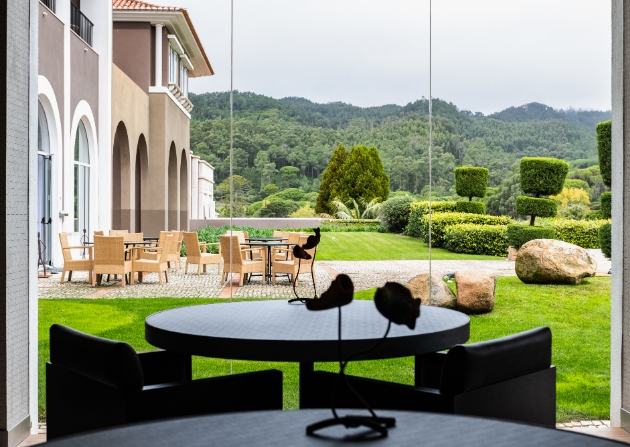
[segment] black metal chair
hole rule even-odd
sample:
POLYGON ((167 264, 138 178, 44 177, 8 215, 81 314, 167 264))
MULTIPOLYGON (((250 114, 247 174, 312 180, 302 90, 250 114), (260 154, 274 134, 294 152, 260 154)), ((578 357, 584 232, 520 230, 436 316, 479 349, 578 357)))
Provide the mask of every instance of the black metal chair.
MULTIPOLYGON (((551 331, 547 326, 489 341, 456 346, 448 351, 419 356, 416 363, 416 387, 350 376, 348 380, 373 408, 419 411, 427 411, 496 418, 554 427, 556 412, 556 369, 551 363, 551 331)), ((304 376, 309 382, 309 392, 305 394, 301 407, 322 408, 330 407, 331 393, 324 391, 332 389, 337 374, 317 371, 304 376)), ((339 384, 337 395, 337 406, 343 408, 363 408, 362 404, 344 384, 339 384)))
POLYGON ((50 361, 46 367, 47 438, 51 439, 79 432, 146 420, 212 413, 240 411, 282 409, 282 371, 274 370, 195 380, 191 380, 191 356, 165 351, 157 351, 138 353, 127 343, 110 340, 86 334, 55 323, 50 329, 50 361))

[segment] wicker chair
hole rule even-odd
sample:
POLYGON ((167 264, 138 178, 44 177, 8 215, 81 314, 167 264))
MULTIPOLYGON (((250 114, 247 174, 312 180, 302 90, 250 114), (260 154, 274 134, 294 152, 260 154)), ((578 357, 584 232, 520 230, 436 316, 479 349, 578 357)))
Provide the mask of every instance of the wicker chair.
MULTIPOLYGON (((248 243, 246 239, 250 236, 247 231, 231 231, 232 235, 238 237, 239 241, 239 245, 248 243)), ((248 256, 248 259, 259 260, 263 259, 263 250, 256 248, 250 247, 252 249, 248 256)), ((223 235, 230 237, 230 232, 229 230, 223 235)))
POLYGON ((143 250, 145 253, 150 250, 156 252, 157 258, 156 260, 151 260, 141 256, 132 256, 131 284, 134 284, 134 273, 138 271, 138 280, 141 284, 143 280, 143 272, 158 273, 159 284, 163 285, 162 276, 163 272, 168 283, 168 269, 167 260, 173 246, 177 243, 174 239, 174 235, 170 234, 165 236, 162 247, 154 247, 150 248, 142 247, 135 247, 131 250, 136 251, 143 250))
MULTIPOLYGON (((144 259, 153 260, 157 260, 159 256, 157 251, 154 250, 155 247, 150 247, 143 251, 141 257, 144 259)), ((157 242, 157 248, 163 248, 165 239, 169 235, 174 236, 176 232, 172 231, 160 231, 159 238, 157 242)))
POLYGON ((172 244, 170 252, 168 256, 168 264, 170 268, 171 262, 175 262, 175 269, 178 270, 181 266, 181 251, 183 239, 183 231, 172 230, 169 232, 175 235, 176 241, 172 244))
POLYGON ((129 251, 124 248, 124 238, 121 236, 110 237, 102 236, 96 236, 94 243, 94 269, 93 284, 95 287, 98 278, 99 285, 102 274, 122 274, 122 286, 125 286, 125 274, 131 273, 132 267, 132 260, 126 260, 126 253, 129 251))
POLYGON ((65 273, 68 272, 68 281, 70 282, 72 278, 72 271, 88 271, 88 282, 93 283, 93 272, 94 266, 92 246, 69 246, 67 233, 59 233, 60 242, 64 259, 64 263, 61 275, 61 283, 65 282, 65 273), (73 249, 82 249, 88 251, 88 259, 73 259, 71 251, 73 249))
POLYGON ((232 246, 230 251, 230 236, 220 236, 220 248, 224 263, 224 269, 222 281, 226 281, 228 273, 230 273, 230 263, 234 273, 239 273, 239 286, 243 286, 245 275, 253 273, 262 273, 262 283, 266 285, 266 260, 263 252, 263 257, 259 260, 255 260, 247 259, 247 253, 252 254, 253 249, 242 249, 239 242, 238 236, 231 236, 231 243, 232 246), (231 264, 230 261, 230 253, 231 255, 231 264))
POLYGON ((130 232, 127 230, 109 230, 109 236, 115 236, 124 235, 130 232))
POLYGON ((130 233, 124 232, 126 233, 120 234, 124 237, 124 242, 142 242, 144 241, 143 237, 143 233, 130 233))
POLYGON ((184 243, 186 247, 187 257, 185 272, 187 275, 189 264, 198 264, 198 275, 200 274, 203 266, 203 272, 205 273, 207 264, 218 264, 218 273, 221 274, 222 270, 221 265, 223 261, 220 254, 206 253, 207 245, 215 245, 203 242, 199 243, 197 232, 183 232, 184 243), (201 247, 203 247, 203 251, 202 253, 201 247))
POLYGON ((94 231, 94 236, 104 236, 104 234, 105 236, 104 231, 94 231))
MULTIPOLYGON (((311 268, 313 263, 313 257, 315 253, 315 248, 307 250, 305 251, 311 255, 311 259, 307 260, 294 258, 292 255, 292 247, 285 249, 277 249, 276 254, 281 255, 284 251, 290 258, 286 260, 275 260, 272 264, 272 284, 275 286, 276 274, 289 274, 291 282, 295 281, 296 286, 298 284, 298 280, 296 276, 298 273, 298 265, 301 273, 306 273, 310 272, 315 285, 315 278, 314 273, 311 268)), ((302 235, 298 241, 299 245, 305 244, 308 236, 302 235)))

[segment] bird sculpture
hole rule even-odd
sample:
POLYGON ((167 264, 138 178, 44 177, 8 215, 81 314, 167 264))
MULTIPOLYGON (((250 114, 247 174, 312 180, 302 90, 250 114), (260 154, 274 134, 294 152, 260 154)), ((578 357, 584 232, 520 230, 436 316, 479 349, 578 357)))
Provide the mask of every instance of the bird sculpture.
POLYGON ((339 274, 331 283, 328 289, 323 293, 319 299, 312 299, 306 300, 306 306, 308 310, 317 311, 330 309, 347 305, 353 300, 354 288, 353 282, 349 276, 344 274, 339 274))
POLYGON ((374 302, 377 309, 385 318, 396 324, 403 324, 413 330, 420 315, 420 300, 414 299, 409 289, 401 284, 394 282, 387 282, 382 288, 378 288, 374 296, 374 302))

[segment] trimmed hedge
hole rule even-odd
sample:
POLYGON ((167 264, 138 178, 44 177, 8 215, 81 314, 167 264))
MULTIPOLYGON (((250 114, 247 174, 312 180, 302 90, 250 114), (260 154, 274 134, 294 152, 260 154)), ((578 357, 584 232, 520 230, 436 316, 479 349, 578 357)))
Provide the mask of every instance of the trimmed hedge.
POLYGON ((523 215, 533 215, 539 217, 555 217, 557 214, 558 203, 552 199, 530 197, 528 196, 518 196, 516 199, 516 209, 518 214, 523 215))
POLYGON ((488 168, 478 167, 463 166, 455 169, 455 184, 456 192, 459 196, 466 197, 471 201, 473 196, 481 198, 485 197, 488 180, 488 168))
POLYGON ((597 140, 597 144, 600 170, 603 182, 607 187, 611 188, 611 147, 612 145, 611 140, 612 122, 610 121, 601 122, 596 126, 597 140))
POLYGON ((602 215, 602 217, 607 219, 612 217, 611 216, 611 208, 612 204, 611 201, 612 197, 611 196, 611 192, 605 192, 600 195, 600 211, 602 215))
POLYGON ((456 203, 456 212, 464 213, 481 214, 486 214, 486 208, 485 203, 481 202, 460 201, 456 203))
POLYGON ((600 245, 602 252, 607 258, 611 259, 611 244, 612 240, 611 235, 611 223, 605 223, 599 228, 598 233, 598 237, 600 245))
MULTIPOLYGON (((566 176, 569 170, 569 164, 562 160, 553 158, 535 157, 522 157, 520 164, 520 184, 522 191, 528 194, 539 195, 555 195, 560 193, 563 188, 566 176)), ((520 214, 531 214, 529 213, 519 213, 520 214)))
POLYGON ((415 201, 410 195, 404 195, 402 196, 396 196, 387 200, 382 204, 379 216, 381 224, 391 232, 398 233, 404 232, 408 224, 411 207, 411 204, 415 201))
POLYGON ((555 239, 561 240, 581 247, 587 249, 596 248, 600 248, 599 237, 599 228, 604 224, 610 222, 609 220, 575 220, 569 219, 558 218, 554 219, 541 219, 541 226, 554 228, 556 233, 555 239))
POLYGON ((508 225, 506 233, 508 244, 518 249, 519 248, 526 243, 532 240, 539 239, 554 239, 556 234, 554 228, 548 227, 538 227, 526 225, 521 225, 516 224, 512 225, 508 225))
POLYGON ((380 225, 380 221, 377 219, 328 219, 320 221, 322 227, 328 226, 347 227, 373 226, 376 225, 380 225))
MULTIPOLYGON (((442 213, 433 212, 432 217, 431 232, 432 246, 437 247, 443 246, 445 242, 445 234, 447 227, 458 224, 499 225, 507 225, 512 223, 512 219, 505 216, 495 216, 475 214, 450 212, 442 213)), ((428 218, 422 218, 420 225, 421 229, 420 236, 425 242, 428 242, 429 226, 428 218)))
POLYGON ((458 253, 465 253, 496 256, 507 256, 508 247, 507 226, 503 225, 458 224, 447 227, 445 234, 445 247, 449 250, 458 253))
MULTIPOLYGON (((428 212, 428 201, 413 202, 410 207, 410 212, 408 224, 406 232, 409 236, 416 237, 421 237, 422 233, 422 226, 421 222, 424 214, 428 212)), ((452 201, 437 201, 432 203, 432 207, 433 213, 440 212, 456 212, 456 202, 452 201)))

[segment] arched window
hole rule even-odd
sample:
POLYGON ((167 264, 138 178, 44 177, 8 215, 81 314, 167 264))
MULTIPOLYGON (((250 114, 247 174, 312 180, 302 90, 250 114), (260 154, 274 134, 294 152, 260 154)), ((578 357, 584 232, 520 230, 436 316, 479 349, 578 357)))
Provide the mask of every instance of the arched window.
POLYGON ((79 123, 76 134, 74 152, 74 231, 83 233, 84 228, 90 235, 89 220, 89 206, 90 184, 90 164, 89 147, 86 130, 82 120, 79 123))
POLYGON ((42 103, 38 100, 38 220, 40 237, 44 244, 42 255, 44 262, 49 262, 52 245, 51 242, 51 227, 52 223, 51 214, 51 153, 48 123, 42 103))

